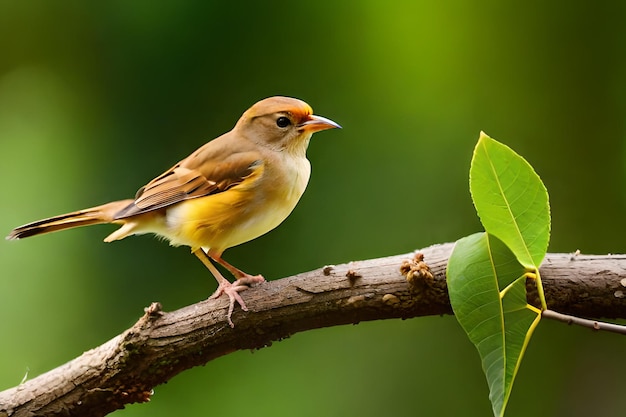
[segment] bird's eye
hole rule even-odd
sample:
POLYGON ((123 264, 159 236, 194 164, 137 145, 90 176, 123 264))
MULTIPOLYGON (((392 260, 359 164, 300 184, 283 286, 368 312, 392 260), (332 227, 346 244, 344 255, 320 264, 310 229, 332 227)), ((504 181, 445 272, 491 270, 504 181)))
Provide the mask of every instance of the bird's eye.
POLYGON ((291 123, 290 119, 286 117, 282 116, 284 117, 279 117, 276 121, 276 125, 281 128, 284 128, 290 125, 291 123))

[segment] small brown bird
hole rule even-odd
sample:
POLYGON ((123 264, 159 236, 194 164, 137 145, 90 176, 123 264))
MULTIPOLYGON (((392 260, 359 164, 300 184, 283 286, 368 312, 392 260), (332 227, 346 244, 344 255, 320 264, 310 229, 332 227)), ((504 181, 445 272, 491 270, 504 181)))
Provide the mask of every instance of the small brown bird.
POLYGON ((239 293, 253 283, 265 282, 261 275, 251 276, 223 260, 222 255, 226 249, 254 239, 277 227, 292 211, 306 188, 310 175, 310 164, 305 154, 312 134, 318 131, 340 127, 336 122, 313 114, 310 106, 301 100, 285 97, 271 97, 258 102, 245 112, 231 131, 209 142, 140 189, 134 199, 122 200, 30 223, 15 229, 6 237, 10 240, 76 227, 104 223, 121 224, 120 228, 105 238, 104 242, 112 242, 136 234, 152 233, 165 238, 174 246, 187 245, 218 280, 218 290, 209 298, 216 298, 225 293, 230 299, 227 321, 234 327, 231 318, 235 302, 239 303, 243 310, 248 310, 239 293), (237 280, 232 284, 222 276, 211 260, 223 265, 237 280))

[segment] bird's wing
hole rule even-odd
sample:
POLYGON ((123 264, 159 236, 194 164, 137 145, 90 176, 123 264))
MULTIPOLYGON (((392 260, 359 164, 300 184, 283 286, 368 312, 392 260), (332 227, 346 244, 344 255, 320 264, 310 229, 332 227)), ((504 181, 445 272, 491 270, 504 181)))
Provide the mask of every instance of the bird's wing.
POLYGON ((262 160, 258 152, 252 151, 236 152, 212 151, 211 148, 202 147, 190 156, 147 184, 138 191, 135 197, 135 201, 115 214, 115 219, 122 219, 167 207, 185 200, 201 197, 223 192, 242 183, 263 168, 262 160))

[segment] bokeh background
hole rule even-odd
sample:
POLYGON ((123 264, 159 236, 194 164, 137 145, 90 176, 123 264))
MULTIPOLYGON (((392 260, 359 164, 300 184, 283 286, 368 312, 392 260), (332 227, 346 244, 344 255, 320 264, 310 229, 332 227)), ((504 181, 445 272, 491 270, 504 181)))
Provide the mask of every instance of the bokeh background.
MULTIPOLYGON (((468 171, 472 150, 481 130, 513 147, 530 161, 549 188, 553 217, 552 252, 624 253, 626 222, 626 2, 377 1, 253 2, 184 1, 28 2, 1 0, 0 11, 0 231, 44 217, 135 195, 136 189, 208 140, 230 129, 245 109, 263 97, 280 94, 303 98, 320 114, 341 123, 345 129, 316 134, 308 152, 314 171, 307 191, 293 214, 274 232, 226 253, 226 258, 244 270, 278 278, 325 265, 402 253, 432 244, 452 241, 481 229, 468 193, 468 171)), ((157 389, 150 404, 132 405, 113 414, 119 417, 187 415, 334 416, 491 415, 488 393, 478 356, 452 316, 365 323, 302 333, 256 352, 238 352, 182 374, 157 389)), ((102 241, 113 227, 97 226, 15 242, 0 241, 0 390, 59 365, 100 344, 132 325, 152 300, 171 310, 205 299, 215 288, 214 280, 186 248, 174 248, 147 236, 103 245, 102 241)), ((624 338, 546 322, 537 329, 517 379, 507 416, 623 416, 626 367, 624 338)))

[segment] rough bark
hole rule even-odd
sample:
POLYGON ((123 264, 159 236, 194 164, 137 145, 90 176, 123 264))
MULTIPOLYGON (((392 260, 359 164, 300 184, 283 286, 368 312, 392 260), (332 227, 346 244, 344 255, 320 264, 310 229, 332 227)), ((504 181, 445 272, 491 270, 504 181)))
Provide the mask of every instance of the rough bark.
MULTIPOLYGON (((0 416, 103 416, 129 403, 148 401, 153 387, 163 383, 184 370, 237 350, 259 348, 298 332, 311 329, 370 320, 452 314, 445 283, 445 269, 453 244, 442 244, 421 250, 425 264, 413 253, 326 267, 256 286, 243 293, 250 311, 246 313, 237 308, 233 316, 236 327, 232 330, 226 321, 227 299, 208 300, 171 312, 162 312, 157 302, 152 305, 133 327, 102 345, 61 366, 11 389, 0 392, 0 416)), ((589 256, 566 254, 548 254, 541 270, 548 306, 557 312, 591 318, 626 318, 626 255, 589 256)), ((533 281, 527 281, 529 303, 538 304, 533 281)))

